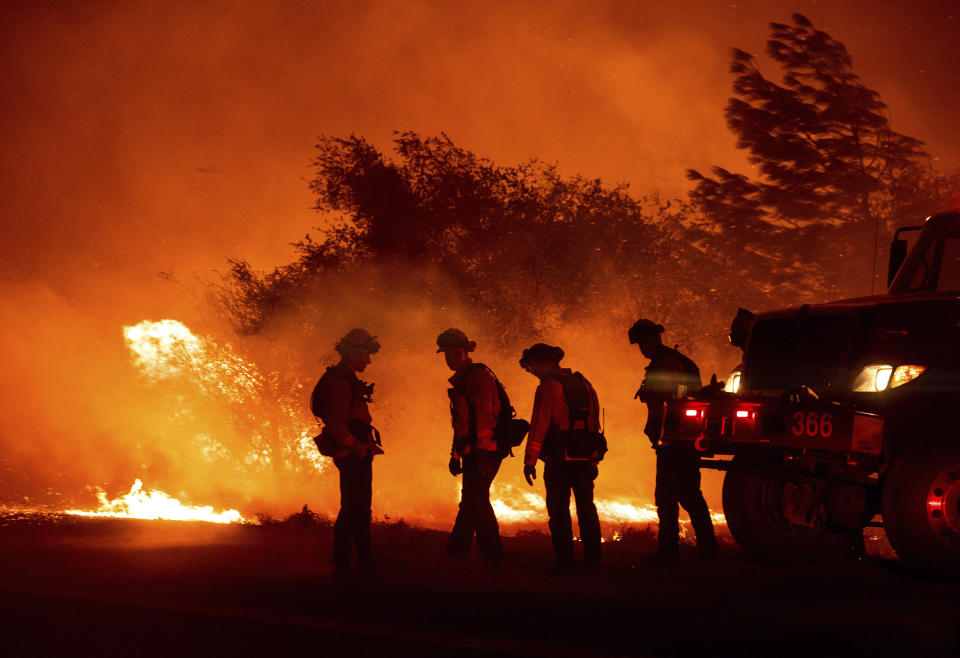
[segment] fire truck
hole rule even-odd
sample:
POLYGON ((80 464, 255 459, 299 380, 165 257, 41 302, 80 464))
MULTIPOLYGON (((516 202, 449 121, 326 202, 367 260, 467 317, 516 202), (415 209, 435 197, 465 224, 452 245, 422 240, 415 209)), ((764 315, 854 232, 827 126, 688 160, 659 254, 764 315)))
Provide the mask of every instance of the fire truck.
POLYGON ((899 228, 891 245, 887 294, 790 308, 757 314, 750 325, 741 366, 726 381, 722 391, 711 391, 667 403, 663 442, 691 442, 702 455, 702 466, 725 471, 722 499, 730 534, 751 556, 766 561, 820 560, 842 552, 865 526, 882 526, 899 557, 913 566, 938 571, 960 569, 960 210, 928 217, 923 225, 899 228), (908 252, 904 232, 918 231, 915 244, 908 252))

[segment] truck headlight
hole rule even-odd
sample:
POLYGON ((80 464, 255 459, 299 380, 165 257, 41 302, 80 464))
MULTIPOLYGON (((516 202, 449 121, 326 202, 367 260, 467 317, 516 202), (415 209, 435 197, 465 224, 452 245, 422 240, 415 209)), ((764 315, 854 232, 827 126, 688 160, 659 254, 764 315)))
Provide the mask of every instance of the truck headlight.
POLYGON ((738 393, 740 387, 741 373, 739 370, 734 370, 728 377, 724 386, 724 391, 730 393, 738 393))
POLYGON ((886 364, 874 364, 867 366, 858 374, 853 386, 853 391, 858 392, 879 392, 884 390, 888 387, 893 371, 893 366, 886 364))
POLYGON ((894 366, 887 364, 873 364, 867 366, 858 374, 853 386, 854 392, 879 392, 891 388, 895 388, 916 379, 926 370, 925 366, 905 364, 894 366))
POLYGON ((899 365, 894 371, 889 384, 890 388, 895 388, 911 381, 917 378, 925 372, 925 366, 917 365, 899 365))

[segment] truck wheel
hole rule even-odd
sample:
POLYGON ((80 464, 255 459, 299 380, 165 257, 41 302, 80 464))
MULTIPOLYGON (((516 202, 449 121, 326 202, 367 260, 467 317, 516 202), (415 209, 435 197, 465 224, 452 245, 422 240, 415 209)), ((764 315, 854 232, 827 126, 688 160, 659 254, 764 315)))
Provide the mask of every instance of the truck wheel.
POLYGON ((883 487, 882 506, 885 530, 891 544, 901 559, 916 568, 960 572, 960 442, 922 441, 907 448, 896 460, 888 473, 883 487))
POLYGON ((814 486, 741 470, 729 470, 724 477, 722 501, 728 527, 733 537, 752 558, 768 562, 799 561, 818 561, 841 555, 848 541, 846 536, 827 527, 823 496, 818 496, 814 486))

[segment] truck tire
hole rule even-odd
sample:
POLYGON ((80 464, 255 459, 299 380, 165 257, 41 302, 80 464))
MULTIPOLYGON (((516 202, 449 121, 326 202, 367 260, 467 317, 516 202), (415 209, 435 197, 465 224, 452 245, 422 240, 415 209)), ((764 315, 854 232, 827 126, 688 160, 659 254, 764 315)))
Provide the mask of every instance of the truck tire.
POLYGON ((822 561, 842 554, 849 540, 846 535, 826 527, 821 502, 820 513, 807 525, 798 525, 791 522, 783 512, 784 498, 804 485, 740 469, 730 469, 725 475, 722 493, 722 500, 728 528, 734 538, 751 558, 765 562, 799 562, 822 561))
POLYGON ((882 511, 886 533, 895 551, 902 560, 913 567, 925 570, 960 572, 960 441, 941 441, 925 440, 910 446, 896 459, 885 479, 882 496, 882 511))

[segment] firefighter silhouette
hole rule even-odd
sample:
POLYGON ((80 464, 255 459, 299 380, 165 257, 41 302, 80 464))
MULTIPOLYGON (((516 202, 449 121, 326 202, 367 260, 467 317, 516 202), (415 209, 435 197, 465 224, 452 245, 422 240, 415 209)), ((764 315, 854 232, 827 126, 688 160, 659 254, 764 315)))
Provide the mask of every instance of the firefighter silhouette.
POLYGON ((548 520, 556 561, 556 571, 564 573, 572 571, 574 563, 574 549, 569 504, 573 492, 587 569, 597 568, 601 558, 601 528, 593 497, 599 462, 606 450, 606 442, 600 432, 599 405, 595 390, 582 374, 558 365, 564 354, 563 349, 538 342, 523 352, 519 365, 541 380, 535 394, 533 411, 524 459, 523 473, 528 484, 534 485, 537 459, 544 461, 544 479, 548 520))
POLYGON ((321 453, 332 458, 339 472, 340 486, 340 509, 334 527, 333 561, 335 578, 348 574, 351 557, 351 544, 355 548, 360 566, 369 572, 373 567, 370 533, 372 490, 372 462, 375 455, 383 453, 378 433, 373 427, 368 405, 371 400, 374 385, 365 383, 356 376, 370 364, 370 355, 379 352, 380 346, 376 338, 363 329, 352 329, 336 344, 335 349, 340 355, 340 362, 328 368, 316 384, 311 397, 311 411, 323 421, 323 431, 315 440, 321 453))
POLYGON ((665 405, 670 400, 680 398, 701 389, 699 370, 695 363, 677 350, 664 346, 659 335, 665 330, 663 326, 646 319, 640 319, 628 330, 630 344, 637 344, 644 357, 650 360, 643 382, 635 397, 647 405, 647 420, 644 430, 657 454, 657 463, 655 497, 659 520, 658 551, 650 556, 651 561, 672 562, 677 558, 679 535, 679 506, 683 506, 690 516, 699 549, 704 558, 711 559, 716 555, 717 544, 709 511, 700 489, 700 457, 693 445, 661 444, 665 405))
POLYGON ((457 516, 445 550, 447 555, 458 560, 465 560, 474 536, 486 559, 497 565, 501 564, 504 556, 497 519, 490 501, 490 488, 504 456, 500 451, 494 435, 503 412, 509 404, 494 374, 487 366, 473 361, 469 355, 476 349, 476 343, 472 341, 459 329, 451 328, 441 333, 437 339, 438 351, 444 354, 446 364, 454 373, 450 380, 449 396, 453 434, 449 470, 455 476, 462 475, 461 499, 457 516))

